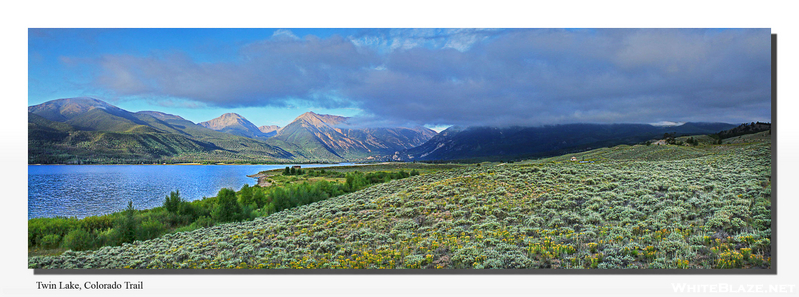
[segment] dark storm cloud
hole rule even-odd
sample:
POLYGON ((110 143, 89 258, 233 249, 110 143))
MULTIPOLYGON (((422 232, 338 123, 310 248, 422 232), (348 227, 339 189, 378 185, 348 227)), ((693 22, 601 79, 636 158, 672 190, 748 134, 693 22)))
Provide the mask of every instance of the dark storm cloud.
POLYGON ((320 39, 312 36, 300 39, 285 31, 271 39, 243 46, 236 63, 197 63, 180 54, 157 57, 105 56, 99 62, 103 71, 96 83, 121 94, 136 95, 149 94, 179 97, 221 106, 284 105, 289 97, 322 107, 359 107, 365 112, 361 124, 386 125, 390 123, 444 125, 529 125, 578 122, 603 123, 619 122, 636 123, 702 121, 743 122, 770 119, 770 30, 688 30, 654 29, 648 30, 600 29, 595 30, 525 30, 491 31, 382 30, 357 36, 320 39))
POLYGON ((350 89, 350 96, 364 102, 365 110, 428 123, 467 125, 475 123, 498 125, 592 122, 722 121, 735 122, 770 119, 770 47, 768 30, 591 30, 577 31, 555 30, 528 30, 511 32, 484 43, 480 43, 461 53, 451 51, 416 49, 395 52, 388 56, 387 68, 383 73, 371 72, 362 87, 350 89))

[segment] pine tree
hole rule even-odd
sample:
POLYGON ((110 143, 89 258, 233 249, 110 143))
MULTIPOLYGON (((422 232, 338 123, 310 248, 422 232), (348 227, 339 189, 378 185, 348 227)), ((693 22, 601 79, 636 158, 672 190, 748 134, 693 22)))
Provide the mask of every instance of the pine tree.
POLYGON ((124 214, 118 223, 116 228, 119 231, 121 242, 133 242, 136 238, 136 225, 135 210, 133 206, 132 201, 129 201, 128 207, 124 210, 124 214))
POLYGON ((166 198, 164 202, 164 206, 168 212, 173 213, 177 213, 179 209, 180 205, 183 201, 181 197, 179 195, 179 190, 170 193, 166 198))

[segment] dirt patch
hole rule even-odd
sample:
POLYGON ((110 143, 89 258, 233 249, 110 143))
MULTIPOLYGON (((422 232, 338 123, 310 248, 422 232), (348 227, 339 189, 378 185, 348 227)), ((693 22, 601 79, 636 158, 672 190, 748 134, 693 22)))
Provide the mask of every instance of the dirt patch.
POLYGON ((248 177, 257 178, 257 185, 261 187, 268 187, 272 185, 272 184, 269 180, 270 174, 258 173, 259 174, 248 175, 248 177))

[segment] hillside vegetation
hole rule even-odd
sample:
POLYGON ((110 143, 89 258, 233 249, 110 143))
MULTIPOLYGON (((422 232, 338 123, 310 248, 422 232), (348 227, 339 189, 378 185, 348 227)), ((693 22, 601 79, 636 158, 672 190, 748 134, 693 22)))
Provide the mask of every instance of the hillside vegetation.
POLYGON ((36 218, 28 220, 28 245, 29 255, 57 255, 67 250, 90 250, 105 246, 113 246, 138 240, 152 239, 167 233, 188 231, 221 223, 245 221, 284 210, 353 192, 376 184, 418 175, 422 172, 429 173, 450 168, 446 165, 404 164, 370 166, 354 166, 341 170, 330 168, 303 169, 296 170, 287 166, 285 170, 267 171, 259 174, 269 173, 270 184, 265 187, 244 185, 238 192, 222 188, 216 196, 193 201, 184 201, 177 190, 164 198, 163 207, 140 210, 134 209, 131 202, 126 210, 106 215, 88 217, 81 219, 72 217, 36 218))
POLYGON ((481 164, 391 181, 349 194, 282 211, 247 222, 224 224, 88 252, 69 251, 58 257, 30 257, 29 266, 35 268, 184 268, 437 269, 499 268, 600 269, 714 269, 771 268, 771 146, 769 142, 731 145, 712 145, 701 147, 635 145, 600 149, 580 154, 595 163, 567 162, 572 155, 512 164, 481 164))

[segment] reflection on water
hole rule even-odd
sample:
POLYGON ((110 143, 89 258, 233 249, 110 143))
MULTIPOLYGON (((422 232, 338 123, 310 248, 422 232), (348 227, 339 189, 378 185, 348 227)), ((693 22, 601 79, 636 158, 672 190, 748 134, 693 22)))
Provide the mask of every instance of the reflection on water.
MULTIPOLYGON (((246 176, 265 170, 280 168, 292 165, 28 165, 28 218, 64 216, 74 216, 79 218, 110 213, 122 210, 127 207, 128 201, 132 201, 136 210, 162 206, 165 197, 172 191, 179 190, 182 198, 191 201, 215 195, 222 188, 240 189, 244 184, 255 185, 258 180, 246 176)), ((348 163, 315 165, 302 164, 302 168, 353 165, 348 163)))

